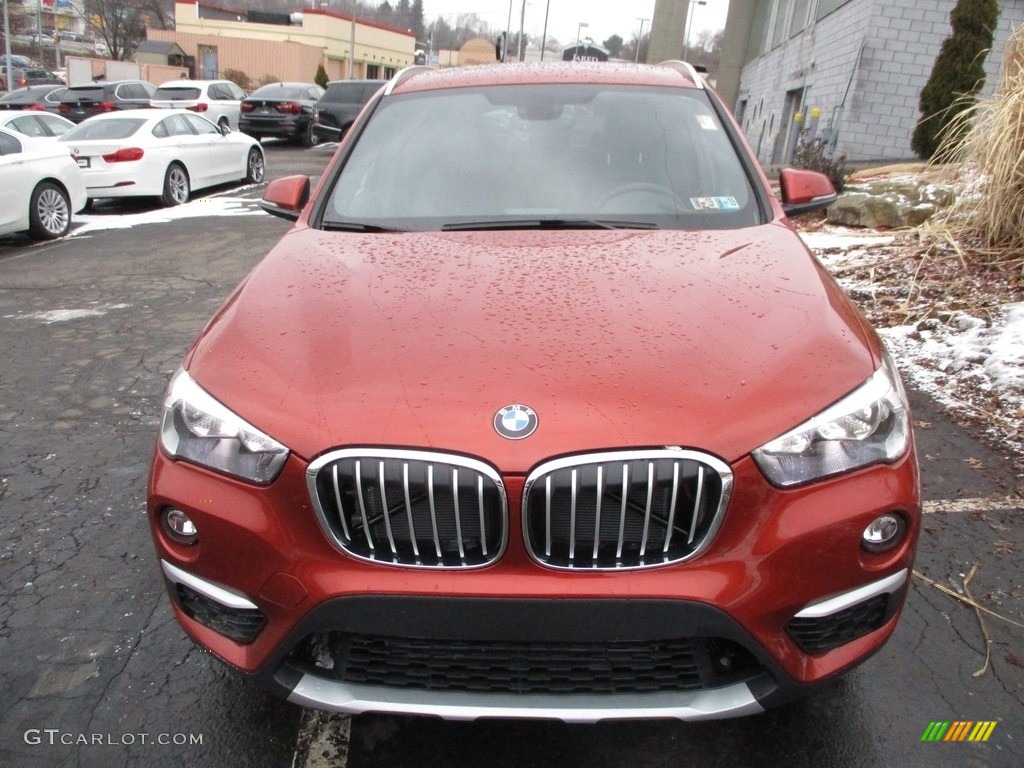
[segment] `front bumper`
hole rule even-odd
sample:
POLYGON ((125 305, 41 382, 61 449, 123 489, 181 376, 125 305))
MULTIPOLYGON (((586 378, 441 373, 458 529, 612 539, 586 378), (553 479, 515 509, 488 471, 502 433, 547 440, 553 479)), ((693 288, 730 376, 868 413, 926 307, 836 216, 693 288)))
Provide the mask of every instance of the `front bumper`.
MULTIPOLYGON (((148 503, 152 528, 179 621, 196 641, 233 666, 300 704, 344 712, 380 711, 438 715, 454 719, 482 717, 548 717, 577 722, 616 718, 670 717, 691 720, 748 714, 785 701, 877 652, 894 629, 906 590, 919 528, 919 505, 916 462, 912 452, 891 467, 877 467, 798 490, 780 491, 769 486, 749 459, 734 464, 735 493, 711 548, 691 562, 619 573, 557 572, 537 565, 513 534, 503 557, 492 566, 468 572, 399 568, 355 560, 331 548, 317 522, 304 486, 305 463, 293 457, 273 486, 257 489, 156 453, 148 503), (557 681, 551 685, 515 682, 516 664, 531 668, 535 646, 553 647, 539 656, 580 657, 595 681, 614 678, 614 659, 602 650, 624 644, 682 647, 696 682, 611 686, 591 682, 564 684, 561 666, 541 672, 557 681), (860 548, 860 534, 876 515, 897 510, 907 520, 907 536, 895 550, 878 556, 860 548), (196 522, 201 542, 188 548, 167 538, 158 519, 167 505, 183 509, 196 522), (443 661, 448 672, 417 679, 416 659, 422 645, 426 659, 458 649, 443 661), (379 677, 348 663, 345 649, 358 645, 383 665, 379 677), (392 663, 414 667, 411 677, 399 681, 392 663), (512 670, 490 663, 501 656, 513 659, 512 670), (239 623, 253 635, 226 636, 239 623), (810 653, 801 645, 810 630, 814 644, 810 653), (804 620, 800 633, 793 630, 794 620, 804 620)), ((510 531, 517 532, 522 478, 505 478, 510 504, 510 531)))

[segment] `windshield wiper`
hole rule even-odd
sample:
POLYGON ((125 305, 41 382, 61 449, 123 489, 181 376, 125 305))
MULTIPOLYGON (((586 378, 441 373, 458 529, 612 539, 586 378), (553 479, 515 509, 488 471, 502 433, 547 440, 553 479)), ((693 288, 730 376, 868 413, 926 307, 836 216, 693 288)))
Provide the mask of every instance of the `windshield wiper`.
POLYGON ((538 229, 542 230, 583 229, 638 229, 651 230, 659 228, 656 224, 649 222, 624 221, 596 219, 556 218, 508 219, 449 223, 441 226, 441 231, 504 230, 521 230, 538 229))
POLYGON ((322 223, 322 228, 327 231, 342 231, 372 233, 401 232, 405 230, 355 221, 340 221, 324 220, 322 223))

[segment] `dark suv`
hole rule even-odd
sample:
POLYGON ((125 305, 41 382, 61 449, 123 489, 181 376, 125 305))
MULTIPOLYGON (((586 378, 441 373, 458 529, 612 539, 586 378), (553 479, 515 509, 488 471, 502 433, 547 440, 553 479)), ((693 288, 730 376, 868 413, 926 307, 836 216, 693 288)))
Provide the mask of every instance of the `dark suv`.
POLYGON ((81 122, 87 118, 100 113, 130 109, 149 108, 151 100, 156 91, 156 86, 147 81, 137 80, 124 80, 122 81, 103 81, 69 87, 61 99, 59 110, 60 114, 76 123, 81 122))
POLYGON ((313 131, 322 141, 339 141, 351 125, 362 108, 382 86, 386 84, 387 80, 349 80, 329 83, 324 94, 317 103, 313 113, 313 131))
POLYGON ((240 103, 239 131, 255 138, 272 137, 284 138, 307 147, 313 146, 319 142, 319 138, 313 131, 313 110, 325 91, 314 83, 292 83, 278 82, 265 85, 256 90, 240 103))

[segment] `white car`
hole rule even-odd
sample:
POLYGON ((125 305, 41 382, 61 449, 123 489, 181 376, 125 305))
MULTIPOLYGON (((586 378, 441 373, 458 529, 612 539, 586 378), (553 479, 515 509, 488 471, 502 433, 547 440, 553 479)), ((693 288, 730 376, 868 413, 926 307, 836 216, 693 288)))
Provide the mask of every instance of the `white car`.
POLYGON ((157 196, 168 207, 188 202, 192 190, 243 180, 250 183, 262 182, 265 175, 265 160, 262 148, 256 140, 243 134, 223 131, 207 119, 186 110, 164 110, 142 109, 99 114, 81 123, 58 140, 76 159, 84 175, 89 199, 157 196))
POLYGON ((82 173, 65 148, 52 141, 33 139, 0 128, 0 235, 26 231, 35 239, 47 240, 64 236, 69 230, 73 215, 85 207, 87 200, 86 187, 82 173))
POLYGON ((75 123, 63 117, 43 111, 29 110, 10 110, 0 112, 0 127, 32 138, 47 139, 54 139, 66 133, 75 127, 75 123))
POLYGON ((246 93, 235 83, 225 80, 181 80, 162 83, 158 88, 151 101, 151 106, 158 108, 181 108, 198 113, 221 126, 226 126, 237 132, 241 99, 246 98, 246 93))

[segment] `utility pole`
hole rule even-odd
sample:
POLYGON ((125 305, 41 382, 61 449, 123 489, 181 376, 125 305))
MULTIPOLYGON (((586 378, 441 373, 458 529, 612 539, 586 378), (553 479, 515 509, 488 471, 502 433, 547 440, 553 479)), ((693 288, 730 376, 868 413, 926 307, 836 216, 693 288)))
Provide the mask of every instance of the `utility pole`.
POLYGON ((9 7, 8 0, 3 0, 3 19, 4 31, 5 49, 4 53, 7 77, 7 92, 13 91, 13 73, 11 53, 10 34, 9 7))
POLYGON ((523 0, 522 4, 520 26, 517 59, 520 62, 524 61, 525 53, 524 36, 525 12, 526 0, 523 0))
POLYGON ((546 48, 546 36, 550 6, 550 0, 547 0, 545 14, 544 28, 543 28, 541 52, 541 60, 543 62, 546 48))

